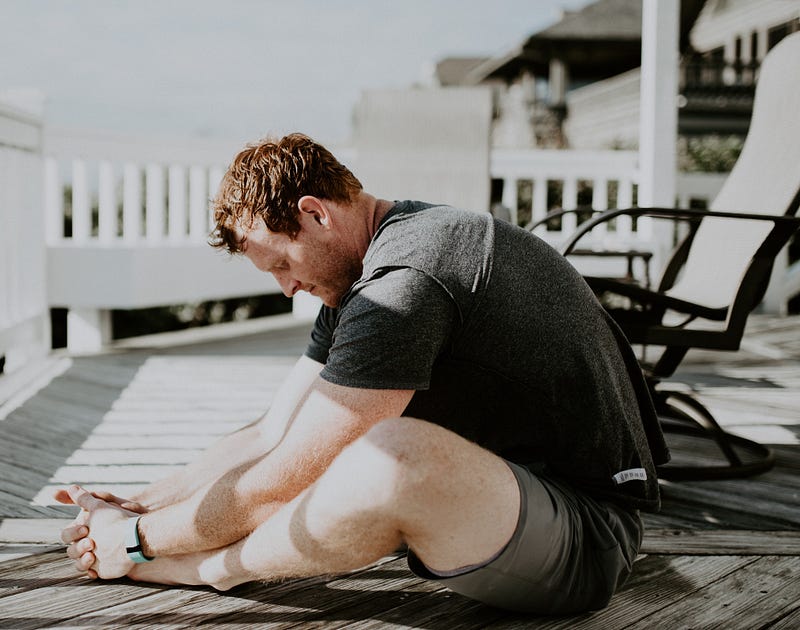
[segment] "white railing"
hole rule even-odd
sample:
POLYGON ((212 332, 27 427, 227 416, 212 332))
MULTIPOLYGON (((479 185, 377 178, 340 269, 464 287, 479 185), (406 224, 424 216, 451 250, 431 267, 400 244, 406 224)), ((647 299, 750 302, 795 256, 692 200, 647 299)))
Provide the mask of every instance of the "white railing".
MULTIPOLYGON (((634 205, 638 180, 637 152, 625 151, 497 150, 492 151, 490 166, 491 178, 502 181, 502 203, 510 212, 512 222, 524 226, 541 221, 549 211, 556 209, 573 210, 579 207, 589 206, 596 210, 604 210, 610 207, 627 208, 634 205)), ((653 250, 653 235, 650 219, 641 220, 635 225, 629 217, 619 217, 613 224, 601 224, 580 245, 583 250, 608 249, 647 252, 636 257, 638 266, 637 275, 644 277, 649 276, 650 260, 653 250)), ((571 262, 584 274, 623 276, 633 271, 634 259, 591 256, 571 257, 571 262)), ((535 229, 536 234, 557 248, 576 230, 579 216, 566 213, 557 224, 542 225, 535 229)))
MULTIPOLYGON (((502 204, 510 211, 512 222, 522 225, 538 222, 552 209, 572 210, 586 206, 596 210, 632 207, 636 203, 638 180, 638 153, 634 151, 613 151, 505 150, 497 149, 492 152, 490 170, 493 179, 502 181, 502 204)), ((638 261, 637 275, 649 274, 651 269, 658 269, 661 262, 658 257, 670 249, 676 235, 655 230, 652 219, 644 217, 633 223, 630 217, 621 216, 609 224, 601 224, 579 244, 584 255, 570 259, 582 273, 592 275, 628 275, 633 259, 638 261), (629 257, 612 258, 587 255, 594 250, 614 250, 640 253, 629 257), (660 238, 671 241, 662 244, 655 241, 660 238)), ((682 173, 677 176, 677 207, 689 207, 698 202, 710 203, 725 180, 726 174, 682 173)), ((557 225, 540 225, 534 233, 558 248, 577 228, 579 217, 573 213, 564 215, 557 225)))
MULTIPOLYGON (((72 318, 69 322, 72 349, 96 347, 108 339, 107 311, 112 308, 134 308, 279 291, 271 278, 236 260, 220 266, 219 255, 206 244, 210 224, 209 204, 226 165, 241 145, 143 140, 133 141, 53 132, 46 137, 44 169, 49 305, 68 307, 72 318)), ((573 209, 586 204, 597 210, 630 207, 636 203, 638 176, 636 151, 561 151, 496 149, 491 154, 490 175, 503 182, 502 202, 510 211, 514 222, 525 224, 541 219, 553 208, 573 209)), ((581 246, 588 249, 615 248, 646 252, 658 250, 651 220, 620 217, 611 225, 597 231, 581 246)), ((677 180, 679 206, 686 207, 696 200, 711 201, 724 180, 725 175, 681 174, 677 180)), ((566 214, 558 228, 541 226, 536 232, 557 247, 577 227, 578 217, 566 214)), ((617 273, 626 261, 586 257, 576 264, 583 273, 617 273)), ((334 152, 358 173, 358 161, 353 149, 338 149, 334 152)))
POLYGON ((211 227, 208 201, 215 193, 225 167, 239 147, 235 144, 149 138, 144 140, 64 131, 48 133, 45 139, 47 241, 49 245, 78 244, 102 245, 121 244, 203 243, 211 227))
POLYGON ((5 371, 12 371, 34 356, 44 354, 49 347, 49 315, 46 293, 45 247, 41 235, 44 229, 41 196, 42 171, 41 148, 42 122, 37 115, 5 103, 0 103, 0 220, 2 224, 0 231, 0 355, 3 359, 5 371))
MULTIPOLYGON (((497 150, 491 152, 490 173, 492 178, 503 182, 502 202, 510 211, 514 223, 522 224, 539 221, 555 206, 569 211, 578 207, 581 189, 589 192, 589 199, 579 205, 589 205, 595 209, 601 210, 609 208, 609 191, 616 189, 612 206, 624 208, 633 205, 635 187, 638 180, 637 153, 632 151, 571 151, 549 150, 497 150), (548 193, 560 187, 561 193, 552 199, 548 193), (527 194, 523 198, 523 188, 527 194)), ((573 232, 576 226, 576 215, 565 215, 558 233, 548 231, 543 227, 540 232, 548 241, 556 241, 573 232)), ((622 238, 630 238, 633 234, 630 224, 620 224, 616 230, 622 238)))
POLYGON ((130 309, 279 292, 276 281, 244 261, 213 250, 207 243, 210 228, 209 199, 214 196, 225 167, 241 146, 236 143, 219 143, 159 138, 134 139, 84 133, 47 132, 44 148, 46 239, 48 250, 48 299, 50 306, 67 308, 67 347, 74 351, 95 350, 111 339, 110 309, 130 309))

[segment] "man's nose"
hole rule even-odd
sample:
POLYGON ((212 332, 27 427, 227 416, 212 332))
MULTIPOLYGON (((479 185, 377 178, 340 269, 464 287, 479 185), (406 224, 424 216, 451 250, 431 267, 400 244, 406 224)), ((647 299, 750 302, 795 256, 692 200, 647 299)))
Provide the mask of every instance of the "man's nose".
POLYGON ((300 290, 301 286, 300 282, 296 280, 290 278, 282 277, 275 275, 275 277, 279 284, 283 292, 286 297, 292 297, 300 290))

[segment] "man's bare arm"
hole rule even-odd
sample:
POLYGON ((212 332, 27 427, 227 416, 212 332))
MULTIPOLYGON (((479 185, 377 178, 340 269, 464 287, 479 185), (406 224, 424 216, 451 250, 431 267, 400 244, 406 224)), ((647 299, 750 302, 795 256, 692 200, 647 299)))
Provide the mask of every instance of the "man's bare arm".
MULTIPOLYGON (((256 422, 224 438, 207 449, 199 458, 168 477, 149 485, 142 491, 130 497, 118 497, 102 492, 94 493, 96 497, 129 510, 142 513, 163 508, 188 499, 202 488, 212 483, 238 467, 257 460, 276 444, 285 430, 286 424, 316 378, 323 365, 303 355, 296 363, 276 393, 270 409, 256 422)), ((75 521, 62 532, 62 538, 68 543, 81 538, 80 532, 86 521, 86 514, 82 513, 75 521)), ((73 502, 67 489, 55 492, 56 501, 69 504, 73 502)))
MULTIPOLYGON (((144 515, 139 521, 139 533, 145 555, 161 557, 223 547, 246 536, 318 478, 343 449, 381 419, 400 416, 413 395, 412 390, 369 390, 337 386, 317 378, 307 395, 302 398, 297 410, 291 416, 276 446, 265 456, 254 462, 241 465, 200 490, 187 500, 144 515)), ((90 538, 74 543, 76 564, 92 576, 111 578, 123 576, 135 566, 125 553, 123 542, 127 517, 122 511, 97 499, 81 488, 70 488, 72 499, 86 510, 90 538)))
POLYGON ((270 409, 257 421, 226 437, 210 447, 196 460, 190 463, 173 475, 152 484, 136 495, 132 499, 146 506, 152 511, 186 500, 205 486, 214 482, 237 468, 251 464, 265 455, 277 444, 291 415, 305 395, 322 368, 321 364, 303 355, 294 366, 276 394, 270 409))
POLYGON ((383 418, 400 416, 413 395, 411 390, 368 390, 338 386, 318 378, 289 421, 286 430, 268 456, 242 465, 201 489, 188 500, 144 516, 140 522, 140 530, 145 552, 155 556, 171 555, 221 547, 243 538, 282 506, 315 481, 346 446, 383 418))

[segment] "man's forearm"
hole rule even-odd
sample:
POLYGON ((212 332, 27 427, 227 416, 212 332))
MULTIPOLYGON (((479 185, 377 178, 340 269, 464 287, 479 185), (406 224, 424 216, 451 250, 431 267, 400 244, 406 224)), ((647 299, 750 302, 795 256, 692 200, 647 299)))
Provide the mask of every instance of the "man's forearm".
MULTIPOLYGON (((302 356, 280 389, 268 413, 259 423, 231 436, 224 446, 233 450, 228 457, 218 451, 204 456, 202 461, 188 467, 182 475, 184 489, 192 489, 192 493, 184 493, 179 500, 163 503, 140 523, 145 550, 155 555, 171 555, 221 547, 235 542, 248 534, 284 503, 295 496, 312 481, 307 474, 297 474, 297 468, 303 469, 303 461, 320 473, 336 452, 335 439, 328 444, 329 456, 324 463, 309 455, 307 446, 286 444, 286 439, 297 410, 303 403, 322 365, 302 356)), ((314 436, 324 442, 323 432, 317 432, 314 436)), ((169 493, 169 485, 158 484, 169 493)))
POLYGON ((219 548, 233 543, 247 536, 261 522, 267 518, 283 504, 278 501, 253 502, 237 491, 237 483, 246 471, 240 469, 227 473, 220 478, 200 489, 187 499, 150 513, 140 520, 139 531, 145 555, 156 557, 176 555, 219 548))
POLYGON ((264 417, 243 429, 224 438, 205 451, 199 459, 189 464, 176 473, 163 480, 154 483, 132 498, 152 511, 189 500, 191 496, 243 464, 253 461, 266 453, 280 441, 286 429, 286 422, 309 388, 322 366, 303 355, 297 362, 279 389, 269 410, 264 417))
POLYGON ((210 447, 196 460, 183 467, 175 474, 151 484, 131 498, 151 511, 163 508, 187 500, 202 488, 210 484, 239 466, 255 459, 264 454, 265 446, 261 437, 258 421, 232 434, 227 436, 210 447))

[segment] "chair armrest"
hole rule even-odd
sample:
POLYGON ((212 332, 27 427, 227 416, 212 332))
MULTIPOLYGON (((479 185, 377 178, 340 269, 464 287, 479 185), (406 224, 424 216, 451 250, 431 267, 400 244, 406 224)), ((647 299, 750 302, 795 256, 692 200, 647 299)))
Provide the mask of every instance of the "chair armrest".
POLYGON ((626 215, 634 217, 645 216, 674 220, 699 221, 707 217, 728 218, 742 220, 753 220, 770 221, 790 232, 800 227, 800 217, 781 215, 770 215, 746 213, 738 213, 707 210, 697 210, 654 207, 650 208, 634 207, 632 208, 607 210, 580 225, 579 227, 562 248, 562 254, 566 256, 573 250, 578 241, 600 223, 606 222, 618 216, 626 215))
POLYGON ((587 213, 597 214, 604 211, 594 209, 588 206, 585 206, 569 210, 559 209, 550 211, 541 219, 535 222, 530 223, 524 227, 527 231, 532 231, 551 220, 568 214, 587 213))

